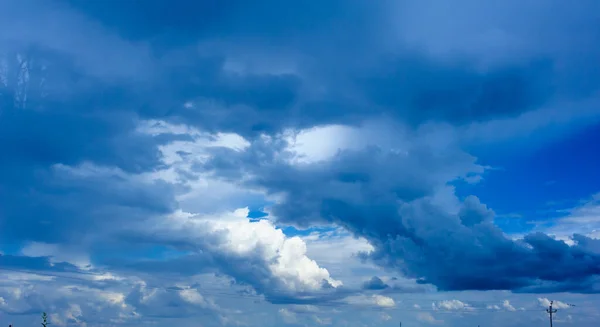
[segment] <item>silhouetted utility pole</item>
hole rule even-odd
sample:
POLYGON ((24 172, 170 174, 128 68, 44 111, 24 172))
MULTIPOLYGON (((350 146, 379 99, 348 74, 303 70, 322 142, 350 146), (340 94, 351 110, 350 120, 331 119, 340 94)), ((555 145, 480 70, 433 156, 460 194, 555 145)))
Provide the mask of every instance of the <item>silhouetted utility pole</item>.
POLYGON ((547 313, 549 313, 550 325, 550 327, 554 326, 553 325, 553 314, 557 312, 557 309, 553 309, 553 301, 551 301, 548 309, 546 309, 547 313))

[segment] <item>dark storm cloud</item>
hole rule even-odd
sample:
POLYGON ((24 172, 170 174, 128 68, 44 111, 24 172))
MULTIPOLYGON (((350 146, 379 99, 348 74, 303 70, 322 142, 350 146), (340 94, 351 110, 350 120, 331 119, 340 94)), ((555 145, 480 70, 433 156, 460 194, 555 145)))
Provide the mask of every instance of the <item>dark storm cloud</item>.
POLYGON ((434 120, 461 123, 512 116, 540 106, 550 99, 553 90, 551 85, 552 63, 541 61, 526 62, 515 66, 503 66, 484 73, 477 72, 474 66, 465 63, 443 64, 416 54, 414 58, 396 58, 389 62, 382 63, 371 77, 361 81, 361 88, 365 90, 367 98, 377 105, 384 107, 390 114, 397 115, 416 124, 429 120, 434 120))
MULTIPOLYGON (((126 58, 116 63, 121 67, 114 74, 144 75, 147 88, 135 87, 145 115, 175 117, 213 130, 224 129, 247 134, 259 131, 274 132, 286 126, 308 127, 317 124, 341 122, 386 114, 418 124, 429 119, 465 123, 472 120, 511 116, 536 108, 552 99, 552 86, 560 82, 554 66, 556 62, 551 53, 530 54, 483 69, 468 57, 441 59, 402 43, 388 50, 385 44, 402 32, 409 33, 418 26, 402 26, 408 31, 395 31, 389 13, 409 8, 387 2, 335 1, 317 5, 300 2, 281 3, 273 1, 251 2, 202 2, 198 3, 153 1, 142 5, 134 1, 114 8, 115 3, 92 3, 84 1, 62 1, 78 11, 78 23, 85 17, 94 22, 94 33, 113 33, 123 38, 117 48, 111 49, 111 56, 126 58), (231 74, 223 71, 225 59, 234 58, 247 51, 260 53, 264 65, 279 57, 291 60, 297 70, 280 76, 269 73, 253 73, 231 74), (201 105, 191 110, 182 110, 182 103, 199 98, 215 101, 219 106, 201 105), (316 85, 328 91, 309 101, 303 98, 300 88, 309 89, 316 85), (135 71, 128 69, 139 57, 143 58, 135 71), (277 47, 266 47, 272 43, 277 43, 277 47)), ((77 61, 95 67, 87 69, 96 72, 102 63, 95 60, 77 61)), ((74 54, 83 57, 97 57, 102 51, 89 52, 80 51, 74 54)), ((48 47, 54 42, 49 36, 44 40, 35 39, 36 44, 48 47)), ((457 8, 452 8, 448 16, 458 15, 457 8)))
MULTIPOLYGON (((460 222, 461 215, 455 216, 448 215, 425 200, 420 200, 400 207, 404 226, 411 228, 405 235, 397 235, 384 239, 374 240, 377 250, 373 253, 364 256, 384 266, 397 268, 408 276, 421 279, 421 283, 432 283, 442 290, 488 290, 499 289, 520 290, 535 289, 538 284, 553 283, 556 290, 580 292, 589 279, 600 273, 600 256, 584 251, 580 245, 569 247, 562 241, 555 240, 544 234, 527 235, 523 241, 514 241, 506 238, 501 231, 488 220, 472 226, 460 222), (552 258, 557 259, 554 266, 545 265, 552 258)), ((470 208, 470 215, 477 215, 470 208)))
MULTIPOLYGON (((58 241, 65 240, 68 235, 78 235, 85 238, 84 230, 97 227, 94 222, 108 222, 104 214, 118 219, 118 212, 128 215, 168 212, 173 206, 167 196, 169 187, 165 185, 156 185, 156 189, 143 189, 138 185, 129 183, 117 174, 107 173, 104 179, 82 181, 55 165, 78 165, 91 162, 99 166, 112 166, 124 173, 149 171, 160 164, 156 140, 135 131, 137 118, 129 107, 136 103, 122 91, 122 85, 109 83, 81 72, 61 60, 42 62, 21 57, 18 53, 12 52, 2 58, 5 62, 5 84, 0 86, 3 106, 0 110, 0 149, 3 159, 0 163, 0 194, 4 202, 0 209, 0 233, 3 238, 15 240, 58 241), (31 70, 19 70, 23 67, 31 70)), ((42 55, 44 51, 32 51, 33 55, 42 55)))
POLYGON ((332 223, 342 226, 357 236, 366 238, 376 249, 371 253, 364 253, 362 257, 388 269, 393 269, 424 284, 432 284, 441 290, 498 290, 505 289, 519 291, 533 290, 537 286, 555 285, 553 289, 577 292, 593 292, 597 287, 588 288, 589 280, 600 273, 600 255, 588 249, 590 241, 582 236, 576 236, 576 246, 569 246, 544 234, 532 234, 519 241, 510 240, 493 222, 494 213, 474 196, 465 197, 455 214, 440 200, 439 195, 454 197, 453 193, 439 193, 439 187, 449 180, 464 177, 479 170, 473 158, 450 146, 443 151, 415 143, 405 154, 374 148, 340 151, 332 160, 297 166, 290 165, 278 158, 286 158, 285 151, 278 156, 258 151, 252 147, 242 154, 231 152, 227 155, 217 156, 204 167, 227 179, 238 180, 240 171, 232 167, 241 167, 253 177, 247 179, 251 186, 263 188, 274 194, 284 194, 284 200, 271 206, 271 211, 281 222, 307 227, 317 223, 332 223), (547 265, 548 260, 554 260, 554 265, 547 265))

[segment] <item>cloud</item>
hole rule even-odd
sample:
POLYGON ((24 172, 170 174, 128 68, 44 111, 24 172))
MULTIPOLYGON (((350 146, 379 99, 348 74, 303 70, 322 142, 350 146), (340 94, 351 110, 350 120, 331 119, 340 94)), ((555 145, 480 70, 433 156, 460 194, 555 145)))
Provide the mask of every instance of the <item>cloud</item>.
POLYGON ((384 296, 378 295, 374 295, 375 302, 378 306, 385 307, 391 307, 395 306, 395 301, 391 298, 384 296))
POLYGON ((142 320, 149 321, 157 319, 183 319, 209 317, 218 325, 229 317, 229 322, 235 322, 232 311, 217 304, 214 297, 223 295, 213 292, 200 290, 193 286, 184 282, 169 286, 169 282, 161 281, 160 285, 151 285, 132 275, 121 275, 108 278, 95 271, 66 274, 47 274, 36 272, 23 273, 16 270, 8 271, 3 270, 0 286, 0 296, 6 300, 6 305, 0 307, 0 312, 16 319, 20 317, 28 319, 12 321, 18 322, 37 321, 40 312, 44 311, 48 312, 51 323, 63 326, 78 325, 114 324, 118 325, 137 324, 142 320))
POLYGON ((439 320, 434 317, 433 316, 431 313, 427 312, 421 312, 416 315, 418 321, 426 323, 435 325, 438 324, 442 324, 443 322, 443 320, 439 320))
POLYGON ((211 300, 206 298, 195 289, 191 288, 186 288, 178 290, 149 288, 143 283, 138 283, 127 296, 127 302, 133 304, 137 309, 138 313, 148 317, 184 317, 197 315, 200 312, 218 313, 221 309, 211 300))
POLYGON ((487 305, 486 308, 490 310, 500 310, 500 307, 497 305, 487 305))
POLYGON ((472 310, 473 308, 468 304, 456 299, 454 300, 445 300, 437 302, 432 304, 433 309, 436 310, 472 310))
POLYGON ((364 295, 359 295, 347 297, 345 300, 347 303, 352 304, 381 307, 388 308, 395 307, 396 303, 392 298, 386 296, 374 294, 370 296, 364 295))
POLYGON ((135 319, 134 309, 125 302, 125 295, 115 288, 110 286, 103 288, 90 285, 80 284, 72 279, 58 279, 54 277, 39 279, 36 275, 11 272, 3 272, 3 281, 0 285, 0 293, 6 301, 6 305, 0 306, 1 311, 8 314, 23 315, 36 314, 52 306, 54 309, 49 314, 51 322, 58 325, 94 323, 108 323, 111 317, 121 316, 123 320, 135 319), (85 313, 96 312, 96 317, 85 313))
POLYGON ((252 222, 247 219, 248 209, 240 209, 235 211, 214 216, 203 216, 180 212, 173 215, 166 220, 161 219, 152 223, 150 227, 138 226, 132 230, 130 235, 137 235, 143 242, 173 246, 186 253, 182 256, 168 261, 159 260, 140 262, 131 266, 135 270, 148 272, 153 270, 173 273, 178 272, 191 276, 203 272, 219 272, 233 277, 237 283, 248 284, 260 293, 265 294, 270 301, 292 303, 296 301, 318 301, 321 296, 335 296, 334 291, 343 283, 331 277, 328 271, 306 256, 306 244, 298 237, 287 237, 267 220, 252 222), (169 265, 168 270, 159 267, 169 265))
POLYGON ((283 308, 279 310, 279 313, 282 317, 285 323, 286 322, 288 324, 293 324, 297 322, 297 318, 295 313, 288 310, 289 309, 283 308))
MULTIPOLYGON (((491 310, 498 310, 496 311, 502 310, 506 311, 513 312, 517 311, 517 308, 516 308, 511 304, 509 300, 504 300, 500 306, 496 304, 488 304, 486 307, 486 309, 491 310)), ((519 310, 524 310, 524 308, 520 308, 519 310)))
MULTIPOLYGON (((0 100, 0 233, 3 268, 39 274, 23 287, 10 286, 0 294, 5 312, 23 316, 51 307, 55 324, 180 324, 179 318, 208 314, 214 323, 237 324, 236 313, 211 300, 196 284, 201 275, 223 275, 227 287, 277 304, 334 305, 352 300, 356 306, 392 308, 392 292, 487 290, 599 293, 598 248, 595 234, 579 235, 575 223, 593 227, 594 202, 579 207, 557 225, 513 241, 493 221, 495 212, 470 192, 485 185, 490 163, 477 158, 471 146, 484 144, 493 153, 498 141, 521 142, 526 134, 553 141, 553 130, 569 131, 597 122, 600 79, 597 19, 598 3, 586 0, 576 7, 557 1, 492 4, 466 0, 457 5, 384 1, 331 1, 325 4, 275 0, 190 3, 155 1, 134 6, 130 3, 46 2, 36 0, 0 3, 0 100), (83 286, 74 288, 61 280, 77 277, 83 286), (246 217, 259 209, 267 213, 259 220, 246 217), (559 258, 557 266, 547 266, 548 259, 559 258), (399 277, 396 281, 381 276, 389 273, 399 277)), ((342 325, 342 319, 310 312, 310 323, 342 325)), ((417 318, 430 323, 442 323, 427 312, 417 318)), ((268 318, 277 317, 278 308, 269 311, 268 318)), ((298 307, 284 308, 299 316, 298 307)))
POLYGON ((377 276, 373 276, 370 280, 366 281, 363 285, 363 288, 369 290, 380 290, 388 288, 389 286, 378 277, 377 276))
POLYGON ((578 253, 583 246, 570 247, 543 234, 530 234, 521 241, 513 241, 507 238, 493 222, 494 212, 473 195, 461 201, 447 183, 485 172, 485 168, 475 163, 473 158, 460 150, 450 137, 445 139, 446 148, 439 147, 445 130, 431 126, 403 136, 396 141, 403 151, 370 145, 376 134, 365 134, 362 147, 338 148, 335 155, 328 160, 298 165, 282 158, 290 157, 285 148, 267 154, 258 151, 266 140, 257 141, 244 152, 227 151, 227 155, 220 151, 220 158, 228 158, 229 162, 218 161, 205 165, 205 169, 221 175, 225 180, 233 181, 239 175, 223 168, 233 166, 235 162, 246 161, 247 186, 266 190, 280 198, 270 210, 280 223, 287 223, 305 227, 314 224, 338 224, 358 236, 366 238, 375 250, 362 256, 385 267, 394 268, 405 276, 435 285, 442 290, 480 290, 501 289, 534 291, 547 282, 557 283, 552 289, 581 290, 588 286, 575 286, 571 281, 580 278, 591 278, 596 273, 578 253), (550 248, 563 253, 569 262, 569 269, 549 270, 542 263, 550 248), (505 256, 498 258, 494 253, 501 253, 520 258, 519 264, 505 256), (257 163, 259 152, 263 158, 257 163))
MULTIPOLYGON (((588 237, 594 239, 598 239, 598 235, 600 228, 600 194, 597 193, 583 200, 574 207, 561 210, 565 215, 554 220, 552 224, 540 222, 536 229, 561 239, 571 245, 576 241, 573 238, 574 233, 578 235, 583 234, 588 237)), ((590 246, 596 242, 589 241, 576 237, 590 246)))
POLYGON ((504 309, 506 309, 508 311, 516 311, 515 307, 510 304, 509 300, 504 300, 502 305, 504 309))
POLYGON ((381 313, 381 314, 380 318, 385 321, 388 321, 392 319, 392 317, 386 313, 381 313))
MULTIPOLYGON (((572 306, 568 304, 560 301, 553 301, 553 307, 557 309, 567 309, 571 307, 572 306)), ((538 298, 539 305, 543 307, 549 307, 551 303, 551 302, 549 299, 545 298, 538 298)))

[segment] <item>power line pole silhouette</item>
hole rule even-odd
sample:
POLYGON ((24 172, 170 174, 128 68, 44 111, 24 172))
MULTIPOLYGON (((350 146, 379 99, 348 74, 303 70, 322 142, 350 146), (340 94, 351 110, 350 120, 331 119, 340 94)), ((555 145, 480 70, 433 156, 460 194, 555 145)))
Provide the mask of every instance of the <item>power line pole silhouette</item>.
POLYGON ((551 301, 548 309, 546 309, 547 313, 549 313, 550 325, 550 327, 553 327, 553 314, 557 312, 557 309, 553 309, 553 301, 551 301))

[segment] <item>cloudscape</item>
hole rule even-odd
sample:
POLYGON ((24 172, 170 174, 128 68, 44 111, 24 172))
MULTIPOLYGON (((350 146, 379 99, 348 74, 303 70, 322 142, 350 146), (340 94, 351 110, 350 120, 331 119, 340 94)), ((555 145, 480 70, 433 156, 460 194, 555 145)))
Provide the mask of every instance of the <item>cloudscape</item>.
POLYGON ((98 1, 60 0, 0 0, 0 325, 35 326, 44 311, 55 326, 399 326, 546 326, 551 315, 555 326, 596 326, 600 316, 600 4, 594 0, 567 1, 301 0, 98 1))

